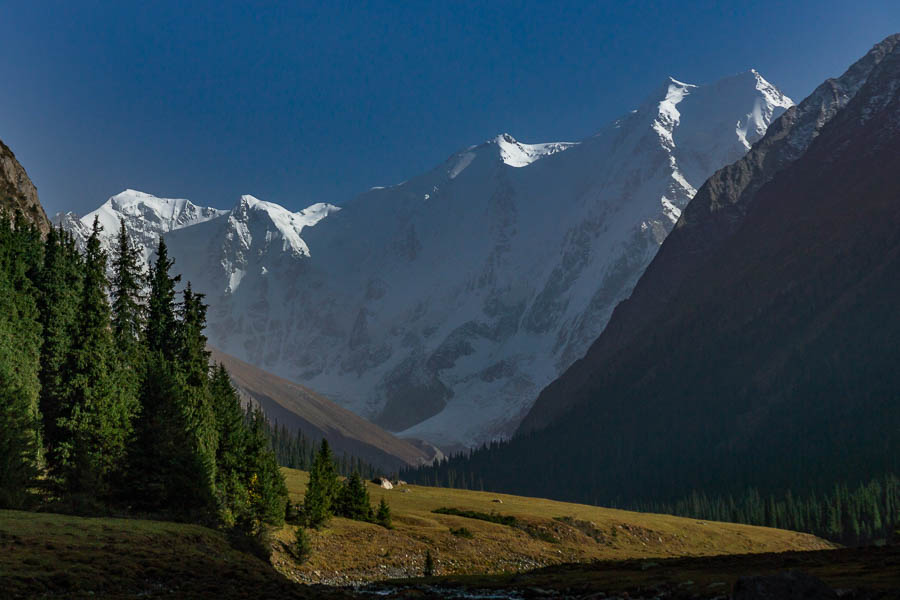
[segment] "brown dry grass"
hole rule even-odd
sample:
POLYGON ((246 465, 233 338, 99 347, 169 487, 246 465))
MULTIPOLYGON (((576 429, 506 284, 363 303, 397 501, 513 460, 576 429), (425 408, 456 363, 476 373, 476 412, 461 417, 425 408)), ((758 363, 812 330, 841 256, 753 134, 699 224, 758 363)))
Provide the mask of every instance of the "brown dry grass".
MULTIPOLYGON (((559 563, 652 558, 828 549, 833 545, 811 535, 775 529, 634 512, 500 494, 408 485, 388 491, 369 483, 369 492, 374 505, 384 496, 392 508, 394 529, 390 531, 376 525, 335 518, 321 531, 312 531, 313 555, 307 563, 298 566, 285 552, 276 553, 275 566, 294 581, 344 583, 422 575, 425 552, 430 549, 436 558, 436 574, 511 573, 559 563), (519 528, 459 516, 435 514, 431 511, 443 507, 516 516, 519 528), (464 527, 474 534, 469 538, 453 535, 450 529, 464 527)), ((301 501, 308 475, 300 471, 284 469, 293 502, 301 501)), ((286 528, 277 535, 286 544, 293 539, 293 528, 286 528)))

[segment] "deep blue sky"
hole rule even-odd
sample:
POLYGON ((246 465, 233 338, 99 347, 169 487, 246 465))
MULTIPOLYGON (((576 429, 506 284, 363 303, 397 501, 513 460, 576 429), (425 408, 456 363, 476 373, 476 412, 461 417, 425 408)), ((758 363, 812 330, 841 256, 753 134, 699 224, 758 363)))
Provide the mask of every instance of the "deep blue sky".
POLYGON ((309 3, 0 1, 0 138, 13 148, 35 182, 48 213, 64 210, 87 212, 126 187, 227 208, 244 192, 297 209, 317 201, 342 202, 373 185, 396 183, 429 168, 461 148, 507 131, 524 142, 583 138, 637 104, 668 75, 697 84, 754 67, 797 101, 827 77, 837 75, 878 41, 900 29, 899 1, 693 2, 338 2, 309 3))

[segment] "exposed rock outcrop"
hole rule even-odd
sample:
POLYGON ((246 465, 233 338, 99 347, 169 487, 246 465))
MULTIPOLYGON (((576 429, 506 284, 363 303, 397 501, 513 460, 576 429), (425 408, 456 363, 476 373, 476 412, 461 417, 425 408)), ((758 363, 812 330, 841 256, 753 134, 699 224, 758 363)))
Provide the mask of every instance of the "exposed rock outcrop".
POLYGON ((44 210, 39 201, 36 188, 10 148, 0 141, 0 209, 13 213, 21 211, 25 218, 36 224, 42 233, 49 231, 50 223, 44 210))

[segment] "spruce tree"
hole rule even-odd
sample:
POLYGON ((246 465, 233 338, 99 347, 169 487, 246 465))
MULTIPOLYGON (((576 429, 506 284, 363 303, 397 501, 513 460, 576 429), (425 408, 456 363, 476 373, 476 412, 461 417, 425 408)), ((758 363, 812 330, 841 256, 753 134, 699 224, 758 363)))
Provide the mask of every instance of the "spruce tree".
POLYGON ((160 238, 156 260, 151 270, 146 323, 143 337, 146 355, 142 371, 140 391, 141 412, 137 427, 136 441, 130 454, 129 493, 132 504, 141 511, 165 514, 173 518, 207 522, 215 520, 215 426, 205 378, 195 359, 189 360, 187 366, 180 363, 186 354, 186 346, 196 347, 197 341, 193 337, 203 324, 195 321, 205 311, 193 306, 193 296, 189 297, 188 307, 180 306, 181 316, 190 315, 188 324, 180 321, 176 312, 175 287, 180 278, 169 274, 173 262, 168 256, 164 240, 160 238))
POLYGON ((373 513, 371 506, 367 487, 358 472, 354 471, 339 488, 335 504, 334 513, 338 516, 364 521, 372 521, 373 513))
POLYGON ((215 494, 215 479, 216 455, 218 440, 217 426, 212 397, 210 393, 210 376, 209 353, 206 348, 207 339, 204 334, 207 308, 201 294, 194 294, 189 282, 182 295, 183 299, 178 308, 175 363, 182 376, 182 393, 179 398, 181 411, 189 434, 187 438, 202 470, 196 473, 196 486, 206 489, 204 493, 213 498, 215 494))
POLYGON ((293 553, 296 560, 302 564, 308 560, 312 552, 312 543, 308 533, 304 527, 301 526, 296 528, 295 536, 295 542, 293 546, 293 553))
POLYGON ((117 365, 115 348, 110 327, 110 311, 107 299, 106 255, 101 246, 99 220, 95 219, 85 252, 84 269, 74 342, 66 364, 66 390, 63 413, 58 422, 62 432, 53 458, 56 475, 60 478, 64 493, 74 498, 99 498, 108 493, 109 476, 120 466, 126 450, 126 443, 131 434, 132 420, 137 408, 133 391, 123 387, 117 365))
POLYGON ((211 395, 214 402, 218 440, 216 455, 216 489, 221 519, 225 525, 232 526, 240 522, 247 522, 250 511, 250 500, 245 466, 249 441, 249 436, 239 398, 230 381, 227 371, 222 365, 218 365, 214 370, 210 386, 211 395))
MULTIPOLYGON (((40 460, 39 376, 40 328, 37 308, 32 297, 30 283, 27 278, 27 260, 21 254, 20 241, 4 215, 0 215, 0 508, 25 508, 33 499, 31 491, 36 482, 40 460)), ((29 242, 28 246, 34 251, 38 245, 29 242)))
POLYGON ((317 528, 322 526, 332 515, 333 504, 338 483, 333 454, 327 441, 323 438, 319 450, 312 463, 310 470, 309 479, 303 505, 304 516, 308 526, 317 528))
POLYGON ((140 361, 140 339, 144 323, 144 309, 142 296, 145 279, 139 250, 131 243, 124 221, 120 221, 120 227, 112 264, 111 296, 112 300, 112 330, 121 361, 137 385, 137 371, 140 361))
POLYGON ((252 411, 249 423, 247 448, 245 457, 247 470, 247 483, 250 500, 250 519, 244 523, 252 533, 258 533, 263 524, 280 525, 284 523, 285 511, 288 500, 287 487, 274 455, 269 447, 264 414, 257 409, 252 411))
POLYGON ((174 358, 177 349, 175 304, 176 296, 176 285, 180 280, 180 275, 170 276, 170 270, 174 264, 174 260, 170 259, 164 239, 160 236, 155 260, 149 275, 150 289, 147 306, 146 325, 144 332, 147 350, 151 352, 161 352, 163 357, 170 360, 174 358))
POLYGON ((60 441, 59 418, 66 416, 64 403, 67 390, 66 368, 78 324, 79 299, 81 295, 83 260, 71 235, 52 227, 46 238, 43 264, 38 280, 38 291, 37 298, 43 335, 42 339, 40 365, 40 408, 42 416, 44 445, 49 456, 54 456, 60 441))
POLYGON ((383 527, 390 529, 392 528, 392 517, 389 505, 382 496, 375 516, 376 522, 383 527))

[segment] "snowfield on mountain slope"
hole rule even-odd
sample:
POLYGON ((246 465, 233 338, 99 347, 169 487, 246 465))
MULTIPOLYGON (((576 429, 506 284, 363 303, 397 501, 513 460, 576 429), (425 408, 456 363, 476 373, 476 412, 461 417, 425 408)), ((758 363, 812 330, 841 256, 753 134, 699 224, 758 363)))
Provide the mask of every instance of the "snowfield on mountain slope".
POLYGON ((543 388, 583 353, 604 328, 615 305, 627 296, 696 190, 715 170, 741 157, 792 102, 753 70, 707 85, 694 86, 670 78, 636 110, 579 143, 524 144, 505 134, 457 153, 431 171, 390 187, 373 188, 345 205, 291 213, 269 202, 264 212, 241 200, 230 213, 170 231, 166 237, 177 267, 210 301, 209 341, 228 353, 307 386, 400 435, 425 439, 445 448, 474 445, 511 432, 543 388))

